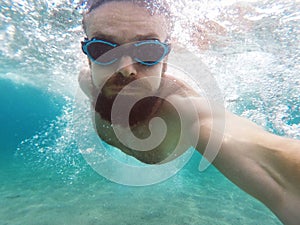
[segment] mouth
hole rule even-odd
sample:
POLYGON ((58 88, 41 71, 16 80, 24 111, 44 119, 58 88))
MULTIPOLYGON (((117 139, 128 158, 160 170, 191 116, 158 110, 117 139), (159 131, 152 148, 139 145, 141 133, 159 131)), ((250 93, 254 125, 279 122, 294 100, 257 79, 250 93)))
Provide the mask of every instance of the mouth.
POLYGON ((110 90, 110 92, 118 93, 125 87, 123 86, 114 85, 110 86, 106 89, 110 90))
POLYGON ((120 79, 116 77, 115 77, 106 82, 102 89, 103 93, 106 97, 113 98, 117 96, 117 95, 121 95, 134 97, 135 96, 137 97, 143 95, 152 95, 155 90, 153 88, 151 84, 148 80, 142 80, 130 79, 124 80, 126 79, 120 79))
POLYGON ((104 91, 107 96, 115 96, 120 94, 121 95, 133 96, 138 94, 141 93, 145 93, 145 88, 141 87, 126 86, 112 85, 111 86, 104 88, 104 91))

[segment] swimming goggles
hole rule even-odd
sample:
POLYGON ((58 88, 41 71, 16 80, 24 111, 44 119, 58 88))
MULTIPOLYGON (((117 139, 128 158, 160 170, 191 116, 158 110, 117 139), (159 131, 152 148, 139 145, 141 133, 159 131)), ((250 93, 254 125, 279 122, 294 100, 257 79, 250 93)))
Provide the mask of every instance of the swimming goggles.
POLYGON ((95 38, 88 40, 86 37, 82 44, 82 50, 94 63, 105 66, 110 65, 114 63, 124 56, 129 56, 135 61, 143 65, 149 66, 153 66, 157 64, 162 61, 165 56, 169 54, 170 50, 170 45, 166 43, 161 42, 158 40, 145 40, 121 45, 104 40, 95 38))

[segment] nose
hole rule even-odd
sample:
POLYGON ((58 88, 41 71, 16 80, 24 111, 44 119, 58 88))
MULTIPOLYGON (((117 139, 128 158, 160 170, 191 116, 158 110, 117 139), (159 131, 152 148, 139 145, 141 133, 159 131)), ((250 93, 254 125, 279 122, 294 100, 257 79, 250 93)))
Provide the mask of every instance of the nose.
POLYGON ((120 60, 118 66, 117 72, 118 74, 123 76, 124 77, 129 77, 137 75, 136 64, 130 56, 123 56, 120 60))

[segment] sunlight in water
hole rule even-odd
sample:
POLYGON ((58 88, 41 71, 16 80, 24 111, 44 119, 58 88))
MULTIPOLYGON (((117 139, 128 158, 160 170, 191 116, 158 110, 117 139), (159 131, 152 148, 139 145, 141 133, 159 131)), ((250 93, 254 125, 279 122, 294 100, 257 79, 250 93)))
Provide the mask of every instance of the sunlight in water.
MULTIPOLYGON (((299 98, 300 94, 299 59, 299 22, 300 4, 295 2, 253 1, 172 1, 171 8, 175 16, 175 28, 173 36, 173 40, 199 57, 209 68, 217 80, 223 94, 227 108, 236 113, 249 118, 270 131, 295 138, 299 138, 299 98)), ((69 113, 71 112, 75 94, 78 88, 77 77, 80 68, 86 64, 86 57, 81 53, 80 42, 84 36, 81 26, 81 15, 84 5, 81 1, 66 2, 57 0, 47 1, 13 1, 3 0, 1 6, 0 49, 1 53, 0 58, 3 66, 0 70, 0 79, 8 79, 18 84, 35 86, 51 93, 60 95, 66 102, 62 115, 51 123, 58 129, 49 127, 37 133, 37 137, 24 141, 20 148, 31 148, 33 144, 40 146, 42 140, 55 137, 55 145, 50 141, 44 141, 41 148, 34 148, 37 153, 41 151, 55 153, 61 152, 68 148, 68 143, 74 141, 69 113)))
MULTIPOLYGON (((199 217, 204 224, 214 224, 216 220, 216 210, 220 209, 218 214, 226 224, 256 224, 258 219, 262 224, 280 224, 270 212, 241 192, 213 169, 207 175, 200 176, 197 168, 198 158, 194 159, 176 176, 166 182, 149 188, 139 189, 128 189, 109 183, 92 171, 82 156, 76 139, 83 137, 81 127, 86 120, 90 119, 87 111, 76 115, 76 94, 78 90, 77 76, 81 68, 87 65, 86 57, 81 51, 81 42, 85 36, 81 26, 81 17, 86 0, 0 0, 0 80, 15 84, 16 88, 31 87, 45 94, 47 99, 61 110, 35 132, 33 136, 25 138, 20 144, 16 153, 18 159, 23 159, 32 170, 23 174, 18 166, 15 174, 21 174, 16 178, 6 174, 2 176, 11 179, 10 183, 1 186, 3 193, 0 202, 10 207, 2 207, 0 213, 13 220, 17 212, 24 216, 24 221, 39 220, 46 212, 48 221, 56 219, 58 225, 66 217, 75 223, 80 217, 84 224, 103 224, 102 218, 107 221, 113 217, 116 221, 141 223, 150 220, 155 224, 157 218, 164 218, 164 224, 197 224, 199 217), (64 186, 56 189, 58 179, 63 179, 64 186), (124 218, 120 212, 126 212, 130 218, 124 218), (57 205, 56 200, 70 200, 57 205), (172 206, 165 210, 166 201, 172 206), (187 212, 181 210, 183 203, 187 212), (56 211, 64 211, 62 216, 56 211), (83 179, 76 183, 76 179, 83 179), (96 210, 100 203, 100 210, 96 210), (137 203, 143 207, 136 207, 137 203)), ((271 132, 300 140, 300 77, 299 73, 300 49, 300 1, 250 0, 246 1, 224 0, 169 0, 175 21, 172 39, 176 45, 176 51, 183 54, 185 49, 204 63, 218 83, 226 107, 237 114, 250 119, 271 132)), ((132 158, 113 150, 108 153, 124 162, 132 162, 132 158)), ((22 97, 17 109, 22 113, 21 103, 27 106, 22 97)), ((197 61, 190 60, 191 68, 196 68, 197 61)), ((26 129, 21 128, 20 132, 25 133, 26 129)))

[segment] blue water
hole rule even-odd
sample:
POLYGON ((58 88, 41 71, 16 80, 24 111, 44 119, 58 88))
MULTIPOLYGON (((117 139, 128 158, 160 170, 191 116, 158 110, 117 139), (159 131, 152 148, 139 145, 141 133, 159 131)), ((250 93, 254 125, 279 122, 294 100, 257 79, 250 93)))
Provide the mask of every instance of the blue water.
MULTIPOLYGON (((242 191, 229 181, 212 166, 203 173, 199 172, 198 167, 201 156, 195 152, 188 164, 174 176, 164 182, 155 185, 143 187, 129 187, 113 183, 100 176, 90 167, 79 152, 76 141, 81 135, 73 131, 72 124, 75 96, 77 89, 77 74, 83 62, 79 44, 83 34, 80 28, 80 16, 74 9, 74 2, 54 1, 15 1, 0 0, 0 7, 3 17, 0 23, 0 151, 0 225, 21 224, 57 225, 66 224, 164 224, 168 225, 217 224, 267 224, 282 224, 265 206, 242 191)), ((300 139, 300 107, 299 44, 299 4, 275 1, 267 1, 243 5, 242 9, 246 8, 245 17, 251 19, 232 21, 235 11, 229 10, 233 6, 225 1, 212 1, 212 6, 203 8, 220 23, 226 21, 237 24, 228 27, 228 36, 220 42, 227 42, 225 46, 216 44, 213 48, 199 54, 215 75, 224 94, 226 108, 252 120, 274 133, 300 139), (216 13, 214 3, 222 10, 216 13), (220 14, 223 9, 229 17, 220 14), (251 31, 247 30, 251 24, 251 31)))
POLYGON ((21 85, 17 85, 10 81, 5 80, 1 80, 0 85, 1 95, 0 99, 1 109, 0 122, 1 126, 0 135, 1 157, 8 157, 12 158, 20 142, 33 136, 37 130, 43 129, 45 127, 61 113, 61 106, 64 100, 57 97, 51 96, 46 92, 40 89, 30 87, 21 85))
POLYGON ((213 168, 201 174, 197 170, 200 157, 197 153, 186 167, 175 176, 165 182, 153 186, 136 188, 123 186, 109 182, 100 176, 87 166, 83 158, 72 150, 56 158, 45 158, 34 146, 30 145, 33 149, 26 149, 25 158, 15 156, 17 148, 21 141, 34 136, 37 130, 46 130, 51 121, 62 114, 62 109, 65 104, 64 99, 35 88, 21 85, 16 85, 9 81, 1 80, 1 144, 0 180, 1 184, 0 219, 0 224, 217 224, 255 224, 258 219, 263 224, 279 224, 276 218, 262 205, 238 189, 213 168), (73 157, 73 164, 65 161, 68 157, 73 157))

